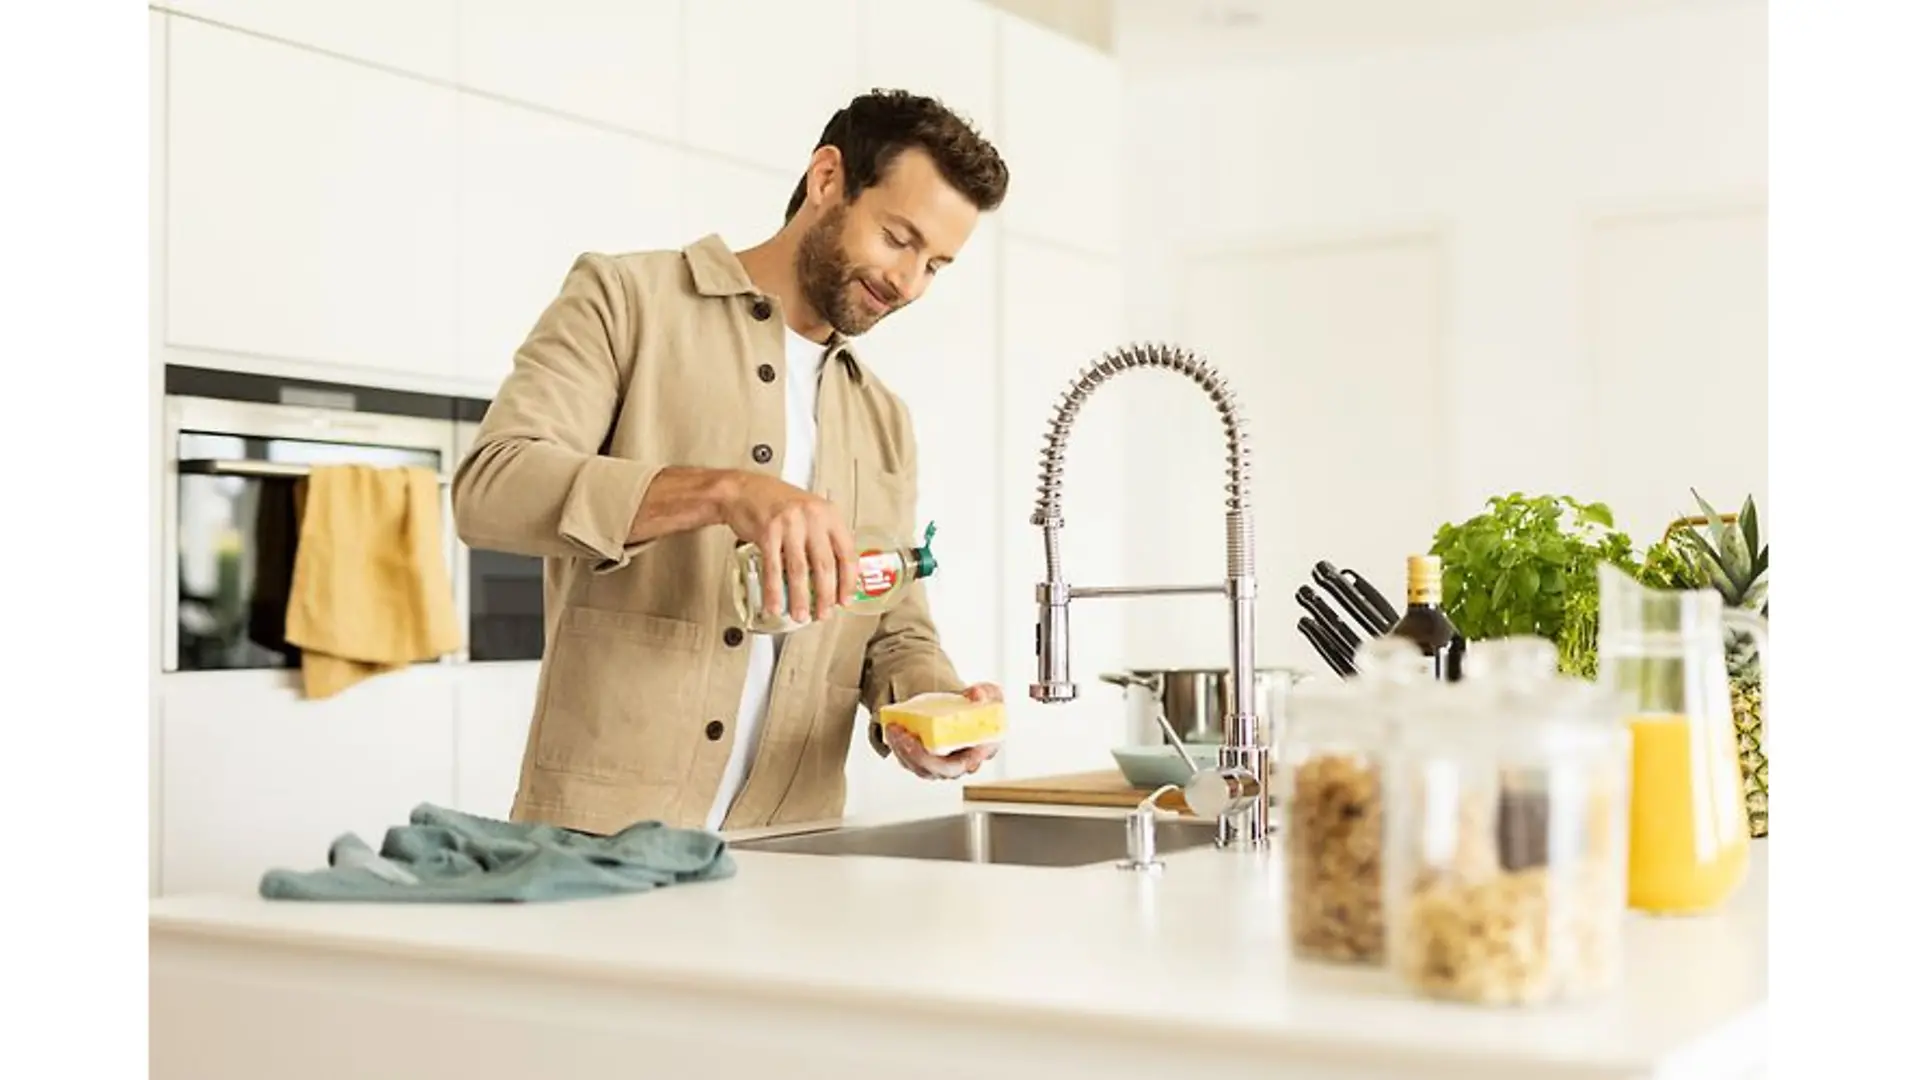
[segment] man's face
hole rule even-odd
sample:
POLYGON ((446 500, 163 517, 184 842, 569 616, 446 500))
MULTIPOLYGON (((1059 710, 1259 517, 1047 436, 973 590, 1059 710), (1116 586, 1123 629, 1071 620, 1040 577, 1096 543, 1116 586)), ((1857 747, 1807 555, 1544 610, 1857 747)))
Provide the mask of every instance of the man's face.
POLYGON ((897 155, 878 181, 849 203, 837 198, 801 238, 797 258, 798 281, 809 303, 839 334, 856 337, 872 329, 885 316, 917 299, 926 291, 934 275, 952 260, 970 237, 979 217, 978 209, 941 176, 931 157, 919 148, 908 148, 897 155))

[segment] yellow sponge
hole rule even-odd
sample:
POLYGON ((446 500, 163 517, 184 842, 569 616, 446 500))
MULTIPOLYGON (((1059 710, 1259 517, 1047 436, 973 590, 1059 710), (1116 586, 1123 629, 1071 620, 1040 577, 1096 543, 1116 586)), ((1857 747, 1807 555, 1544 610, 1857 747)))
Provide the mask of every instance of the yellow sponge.
POLYGON ((915 735, 930 752, 944 754, 977 745, 997 742, 1003 737, 1005 729, 1005 709, 1001 702, 974 702, 957 693, 929 692, 882 707, 880 719, 883 724, 896 724, 915 735))

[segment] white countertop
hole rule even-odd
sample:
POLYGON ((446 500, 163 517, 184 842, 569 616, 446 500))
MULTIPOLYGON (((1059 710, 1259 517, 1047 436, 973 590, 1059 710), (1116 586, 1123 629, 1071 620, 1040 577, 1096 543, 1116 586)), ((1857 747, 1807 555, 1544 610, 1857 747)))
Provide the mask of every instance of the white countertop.
MULTIPOLYGON (((1748 1075, 1764 1062, 1767 991, 1766 843, 1761 841, 1747 886, 1728 909, 1711 917, 1660 919, 1630 915, 1624 985, 1611 997, 1583 1004, 1507 1010, 1416 999, 1383 973, 1292 961, 1287 954, 1280 854, 1241 855, 1204 848, 1169 854, 1159 878, 1120 872, 1107 863, 1067 869, 737 851, 737 877, 625 897, 552 904, 445 906, 272 902, 248 895, 170 897, 151 902, 150 930, 154 937, 259 940, 338 953, 365 953, 642 983, 794 996, 817 1006, 836 1000, 870 1018, 891 1008, 944 1017, 983 1031, 997 1023, 1043 1023, 1097 1034, 1111 1024, 1228 1044, 1257 1056, 1289 1055, 1371 1063, 1386 1069, 1457 1062, 1475 1076, 1748 1075)), ((1013 811, 1116 817, 1117 811, 1018 806, 1013 811)))

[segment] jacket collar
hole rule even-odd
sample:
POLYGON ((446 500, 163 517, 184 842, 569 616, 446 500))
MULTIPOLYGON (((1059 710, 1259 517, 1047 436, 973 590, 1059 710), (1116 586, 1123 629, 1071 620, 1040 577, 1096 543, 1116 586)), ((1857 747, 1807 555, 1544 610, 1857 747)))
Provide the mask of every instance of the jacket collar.
MULTIPOLYGON (((709 234, 682 249, 696 290, 701 296, 716 297, 748 296, 758 299, 761 295, 735 254, 718 234, 709 234)), ((838 358, 856 383, 864 382, 864 372, 862 364, 848 339, 834 330, 825 346, 828 355, 838 358)))

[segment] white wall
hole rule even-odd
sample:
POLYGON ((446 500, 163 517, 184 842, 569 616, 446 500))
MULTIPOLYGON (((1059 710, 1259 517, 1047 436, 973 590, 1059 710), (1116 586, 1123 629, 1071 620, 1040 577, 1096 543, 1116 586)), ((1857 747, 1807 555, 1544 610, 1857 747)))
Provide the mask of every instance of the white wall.
MULTIPOLYGON (((1297 635, 1295 593, 1317 558, 1357 567, 1392 597, 1404 588, 1404 555, 1425 549, 1437 524, 1476 512, 1489 495, 1520 489, 1608 501, 1642 544, 1690 504, 1689 484, 1730 510, 1749 492, 1766 505, 1766 5, 1738 2, 1454 44, 1386 49, 1242 68, 1129 78, 1126 117, 1129 335, 1190 342, 1230 374, 1255 426, 1263 660, 1322 666, 1297 635)), ((1140 411, 1128 471, 1143 497, 1130 504, 1134 576, 1158 581, 1218 572, 1219 425, 1194 401, 1140 411)), ((1135 664, 1219 661, 1226 637, 1217 602, 1164 602, 1165 618, 1130 620, 1127 657, 1135 664)))
MULTIPOLYGON (((1023 700, 1031 669, 1032 584, 1041 573, 1026 516, 1044 406, 1076 368, 1122 337, 1118 81, 1112 59, 973 0, 436 0, 432 2, 172 0, 153 9, 154 373, 167 361, 487 396, 578 251, 676 247, 713 230, 740 247, 771 234, 822 124, 851 95, 879 83, 944 95, 1002 145, 1014 174, 1009 200, 924 302, 873 337, 865 353, 914 409, 922 447, 922 516, 939 522, 942 570, 931 586, 935 616, 966 676, 1005 683, 1021 738, 992 770, 1018 774, 1101 765, 1119 727, 1117 702, 1043 710, 1023 700)), ((331 703, 302 703, 284 675, 200 672, 155 678, 154 889, 251 888, 267 865, 318 865, 331 838, 348 829, 374 839, 422 800, 505 814, 532 702, 533 664, 432 667, 384 677, 331 703)), ((1122 571, 1118 454, 1078 461, 1075 505, 1085 520, 1068 553, 1092 575, 1122 571)), ((856 745, 849 797, 853 811, 957 804, 958 788, 919 782, 856 745)), ((1075 654, 1088 672, 1116 664, 1124 635, 1116 622, 1086 629, 1075 654)))

